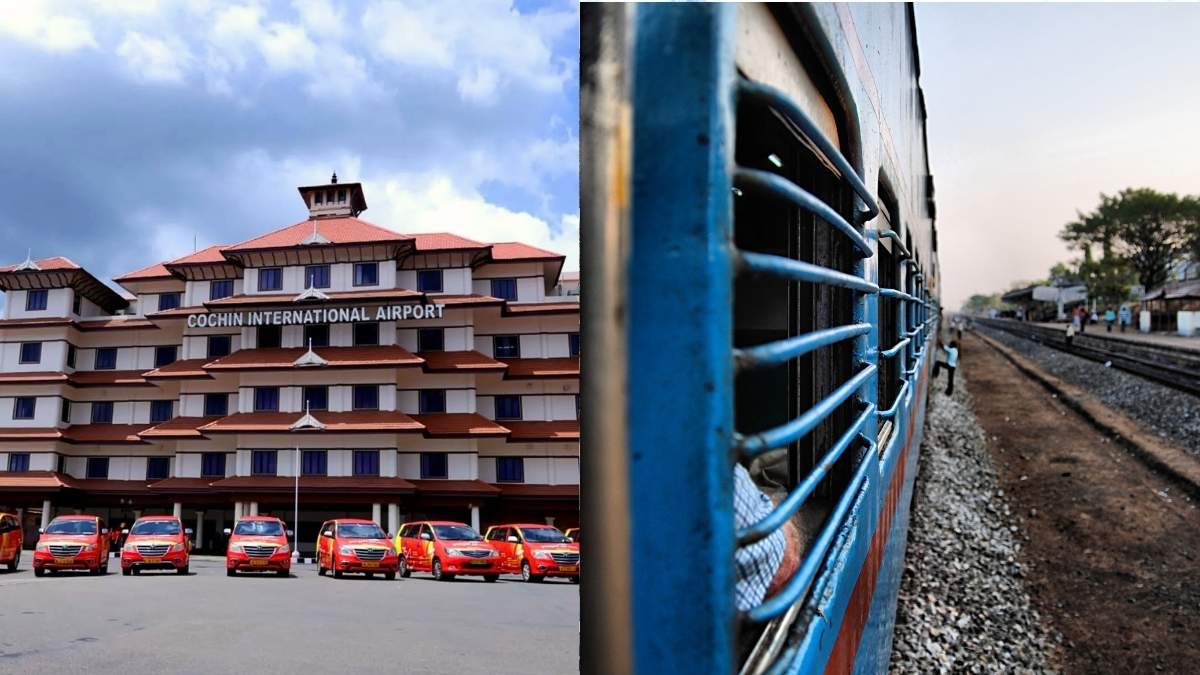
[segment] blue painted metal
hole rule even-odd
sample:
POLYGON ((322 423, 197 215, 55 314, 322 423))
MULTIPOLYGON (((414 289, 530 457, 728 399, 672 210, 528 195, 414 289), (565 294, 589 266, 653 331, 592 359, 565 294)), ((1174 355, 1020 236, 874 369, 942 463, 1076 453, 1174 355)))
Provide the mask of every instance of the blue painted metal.
POLYGON ((877 285, 860 277, 840 272, 816 265, 779 256, 742 251, 738 253, 739 266, 748 272, 768 274, 793 280, 837 286, 871 294, 879 292, 877 285))
POLYGON ((628 419, 629 487, 632 514, 630 542, 633 658, 636 672, 727 673, 734 669, 732 462, 732 332, 731 187, 734 6, 724 5, 641 4, 633 7, 633 155, 628 309, 629 395, 628 419), (661 561, 676 558, 687 550, 689 562, 664 575, 661 561), (687 602, 688 611, 680 612, 678 602, 687 602))
POLYGON ((896 399, 891 407, 878 413, 879 418, 889 419, 895 417, 897 411, 901 409, 902 404, 906 404, 910 386, 910 380, 905 380, 901 389, 897 394, 896 399))
POLYGON ((876 232, 880 239, 886 238, 894 240, 893 246, 898 249, 899 254, 902 259, 910 259, 912 256, 911 252, 907 249, 900 235, 895 231, 890 229, 876 232))
POLYGON ((735 187, 749 191, 761 191, 791 202, 797 206, 815 214, 850 239, 862 257, 869 257, 874 254, 871 246, 860 232, 829 206, 792 182, 776 174, 765 171, 738 167, 734 174, 735 187))
POLYGON ((870 364, 798 417, 777 427, 750 435, 734 434, 735 447, 741 452, 743 457, 751 458, 769 450, 781 447, 804 437, 843 403, 859 392, 866 382, 875 376, 876 368, 875 364, 870 364))
POLYGON ((817 349, 868 333, 872 327, 865 322, 816 331, 791 338, 743 349, 734 349, 735 366, 740 370, 781 364, 817 349))
POLYGON ((896 356, 903 349, 910 344, 911 340, 906 337, 891 348, 881 352, 881 356, 885 358, 891 358, 896 356))
POLYGON ((888 288, 880 288, 878 292, 881 296, 889 298, 902 300, 908 302, 919 302, 919 300, 913 296, 900 290, 888 288))

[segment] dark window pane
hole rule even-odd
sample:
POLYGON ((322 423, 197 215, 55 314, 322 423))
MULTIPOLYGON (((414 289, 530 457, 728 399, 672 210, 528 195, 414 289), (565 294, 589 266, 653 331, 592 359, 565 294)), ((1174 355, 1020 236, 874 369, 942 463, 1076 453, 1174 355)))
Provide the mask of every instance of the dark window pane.
POLYGON ((171 346, 160 346, 155 348, 155 359, 154 361, 155 367, 161 367, 177 361, 177 347, 173 345, 171 346))
POLYGON ((91 405, 91 423, 112 423, 113 420, 114 406, 113 402, 93 402, 91 405))
POLYGON ((421 453, 421 478, 447 478, 448 474, 448 457, 446 453, 421 453))
POLYGON ((442 413, 446 412, 446 394, 445 390, 437 389, 425 389, 419 391, 419 411, 421 414, 434 413, 442 413))
POLYGON ((89 457, 86 463, 86 478, 91 479, 108 479, 109 458, 105 457, 89 457))
POLYGON ((502 457, 497 459, 497 480, 501 482, 524 482, 523 462, 523 458, 517 457, 502 457))
POLYGON ((496 420, 518 420, 522 418, 521 403, 521 397, 518 395, 499 395, 495 397, 496 420))
POLYGON ((116 369, 118 348, 101 348, 96 350, 94 368, 98 370, 109 369, 116 369))
POLYGON ((234 288, 234 281, 228 280, 215 280, 210 283, 210 287, 209 300, 215 300, 232 296, 234 288))
POLYGON ((379 387, 376 385, 355 385, 353 388, 353 409, 378 409, 379 405, 379 387))
POLYGON ((71 368, 75 368, 76 364, 76 357, 77 351, 75 345, 68 345, 67 354, 66 365, 71 368))
POLYGON ((367 322, 354 324, 353 331, 353 345, 379 345, 379 324, 374 322, 367 322))
POLYGON ((20 350, 19 363, 40 363, 41 359, 42 345, 40 342, 21 343, 20 350))
POLYGON ((255 387, 254 408, 256 412, 267 411, 273 411, 277 412, 279 408, 279 387, 255 387))
POLYGON ((231 336, 225 335, 220 336, 209 336, 207 340, 207 357, 213 359, 225 356, 231 354, 231 336))
POLYGON ((35 415, 36 405, 36 397, 18 397, 14 399, 14 406, 13 419, 33 419, 35 415))
POLYGON ((223 453, 202 453, 202 460, 201 473, 202 477, 217 477, 225 475, 226 455, 223 453))
POLYGON ((277 451, 273 450, 256 450, 252 452, 252 474, 257 475, 277 475, 277 451))
POLYGON ((569 336, 569 352, 571 357, 580 357, 580 333, 571 333, 569 336))
POLYGON ((30 457, 29 453, 10 453, 8 459, 8 471, 13 472, 25 472, 29 470, 29 463, 30 457))
POLYGON ((327 474, 327 455, 325 450, 306 450, 302 452, 302 475, 317 475, 322 476, 327 474))
POLYGON ((421 270, 417 272, 417 291, 437 293, 443 291, 443 270, 421 270))
POLYGON ((220 394, 204 394, 204 416, 223 416, 228 414, 228 394, 218 393, 220 394))
POLYGON ((169 474, 170 459, 166 457, 153 457, 147 459, 147 465, 146 478, 149 480, 159 480, 167 478, 169 474))
POLYGON ((274 267, 276 268, 263 268, 258 271, 258 291, 265 291, 282 290, 282 268, 274 267))
POLYGON ((324 386, 308 386, 303 388, 303 399, 309 409, 315 411, 319 410, 323 411, 328 409, 328 387, 324 386))
POLYGON ((271 326, 262 326, 258 327, 256 345, 259 348, 280 348, 282 341, 282 326, 273 325, 271 326))
POLYGON ((60 419, 63 423, 70 424, 71 401, 63 399, 60 411, 60 419))
POLYGON ((418 341, 418 351, 444 351, 444 333, 442 328, 420 328, 417 333, 418 341))
POLYGON ((181 298, 182 294, 178 292, 172 293, 163 293, 158 296, 158 311, 163 311, 178 308, 181 303, 181 298))
POLYGON ((353 474, 357 476, 379 476, 379 451, 375 450, 355 450, 353 454, 353 474))
POLYGON ((150 420, 151 423, 162 422, 171 419, 173 408, 173 401, 166 400, 164 401, 151 401, 150 420))
POLYGON ((356 263, 354 266, 354 285, 359 286, 378 285, 378 264, 373 262, 371 263, 356 263))
POLYGON ((316 324, 304 326, 303 346, 322 347, 328 347, 330 343, 330 328, 328 324, 316 324))
POLYGON ((493 279, 491 282, 491 295, 497 298, 514 301, 517 300, 517 283, 516 279, 493 279))
POLYGON ((73 292, 72 308, 72 312, 76 315, 81 315, 82 296, 77 292, 73 292))
POLYGON ((494 354, 496 358, 520 358, 520 343, 519 336, 494 336, 494 354))
POLYGON ((47 308, 48 291, 43 289, 31 290, 27 292, 26 301, 26 311, 41 311, 47 308))
POLYGON ((330 265, 310 265, 305 268, 305 289, 310 287, 321 289, 330 287, 330 265))

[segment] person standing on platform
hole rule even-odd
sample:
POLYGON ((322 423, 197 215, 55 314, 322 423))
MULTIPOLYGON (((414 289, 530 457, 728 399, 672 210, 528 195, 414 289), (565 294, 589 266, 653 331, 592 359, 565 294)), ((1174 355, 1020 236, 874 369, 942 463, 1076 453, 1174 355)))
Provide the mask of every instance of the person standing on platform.
POLYGON ((1120 331, 1125 333, 1126 326, 1131 323, 1131 310, 1128 304, 1122 304, 1119 309, 1119 315, 1120 331))
POLYGON ((946 361, 936 360, 932 376, 935 381, 943 367, 948 371, 948 382, 945 394, 950 397, 953 394, 954 380, 958 359, 959 352, 957 340, 952 340, 947 347, 945 344, 942 348, 946 355, 946 361))
POLYGON ((1106 332, 1111 333, 1112 327, 1116 319, 1116 314, 1110 306, 1105 311, 1104 317, 1106 324, 1106 332))
POLYGON ((1070 349, 1073 344, 1073 340, 1076 333, 1076 326, 1077 322, 1073 321, 1067 325, 1066 334, 1066 346, 1070 349))
POLYGON ((1080 306, 1076 306, 1073 312, 1073 321, 1077 329, 1077 331, 1081 333, 1085 331, 1086 321, 1086 317, 1085 310, 1080 306))

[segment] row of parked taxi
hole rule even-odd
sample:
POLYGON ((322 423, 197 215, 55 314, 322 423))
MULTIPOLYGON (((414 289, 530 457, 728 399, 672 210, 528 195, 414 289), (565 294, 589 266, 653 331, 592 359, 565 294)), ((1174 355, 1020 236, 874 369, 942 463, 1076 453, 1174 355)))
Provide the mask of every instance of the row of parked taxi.
MULTIPOLYGON (((449 581, 460 575, 477 575, 492 583, 505 573, 519 574, 526 582, 539 582, 549 577, 565 577, 578 584, 580 572, 579 529, 564 532, 544 524, 519 523, 491 526, 483 536, 464 522, 422 521, 403 524, 393 538, 371 519, 331 519, 322 525, 316 545, 317 574, 340 578, 346 573, 409 577, 414 572, 430 573, 436 579, 449 581)), ((97 575, 108 573, 113 538, 99 517, 87 515, 57 516, 42 531, 35 547, 32 567, 37 577, 63 570, 84 570, 97 575)), ((120 547, 120 567, 123 575, 134 575, 151 568, 189 573, 192 531, 173 516, 148 516, 137 519, 130 529, 121 531, 125 541, 120 547)), ((277 517, 248 515, 223 532, 229 538, 225 560, 228 577, 244 572, 291 574, 293 532, 277 517)), ((0 514, 0 565, 16 570, 22 551, 21 530, 14 515, 0 514)))

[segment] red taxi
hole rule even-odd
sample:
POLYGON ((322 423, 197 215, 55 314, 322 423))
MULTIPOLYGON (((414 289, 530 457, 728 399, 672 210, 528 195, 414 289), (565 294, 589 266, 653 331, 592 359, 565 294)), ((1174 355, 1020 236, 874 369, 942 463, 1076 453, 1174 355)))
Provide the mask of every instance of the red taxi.
POLYGON ((396 548, 400 556, 400 575, 408 578, 413 571, 429 571, 437 580, 450 581, 457 575, 480 575, 488 582, 495 582, 499 577, 498 555, 492 546, 488 545, 476 531, 465 523, 445 521, 425 521, 404 524, 396 536, 396 548))
POLYGON ((576 527, 577 528, 569 528, 565 530, 564 535, 574 543, 581 543, 580 532, 580 528, 576 527))
POLYGON ((322 524, 316 547, 317 553, 318 575, 323 575, 330 570, 335 578, 341 578, 345 572, 360 572, 371 578, 375 573, 383 573, 388 580, 395 580, 399 565, 399 559, 387 533, 374 521, 361 519, 333 519, 322 524))
POLYGON ((86 570, 95 575, 108 573, 109 546, 108 531, 100 517, 88 515, 57 516, 42 530, 34 554, 33 567, 35 576, 42 577, 47 571, 54 572, 61 570, 86 570))
POLYGON ((9 572, 15 571, 19 564, 23 546, 23 531, 18 515, 7 513, 0 513, 0 564, 4 564, 9 572))
POLYGON ((163 569, 174 570, 179 574, 187 574, 189 570, 191 529, 185 529, 179 519, 173 516, 148 516, 137 519, 131 528, 121 531, 127 537, 121 551, 121 569, 123 575, 138 574, 144 569, 163 569))
POLYGON ((566 577, 575 583, 579 582, 580 559, 579 544, 572 542, 558 529, 544 524, 510 524, 493 526, 488 529, 486 539, 498 552, 502 571, 520 574, 525 582, 541 582, 547 577, 566 577))
POLYGON ((291 550, 288 539, 294 533, 286 528, 282 520, 272 516, 246 516, 237 521, 233 529, 225 528, 224 534, 230 537, 226 557, 227 576, 235 576, 240 571, 274 571, 278 576, 286 577, 290 574, 291 550))

